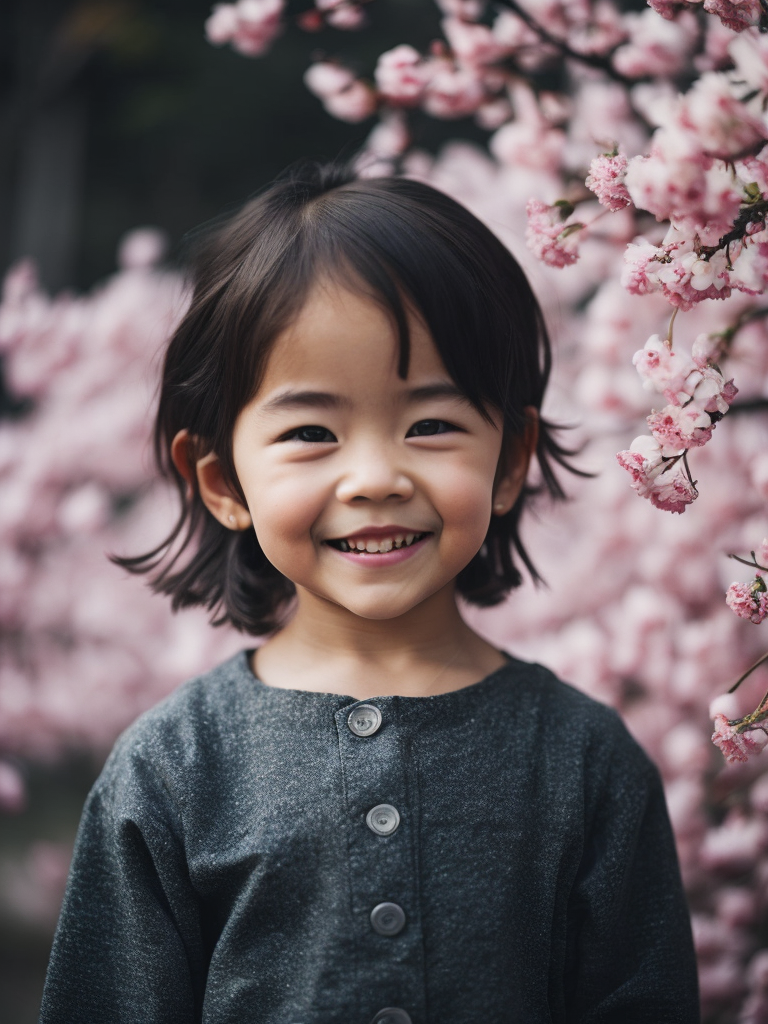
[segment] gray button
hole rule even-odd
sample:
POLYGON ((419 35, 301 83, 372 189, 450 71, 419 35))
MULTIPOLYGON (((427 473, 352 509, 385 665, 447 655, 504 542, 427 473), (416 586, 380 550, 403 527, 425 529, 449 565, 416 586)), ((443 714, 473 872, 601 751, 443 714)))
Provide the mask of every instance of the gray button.
POLYGON ((413 1024, 410 1015, 404 1010, 400 1008, 391 1007, 380 1010, 371 1021, 371 1024, 413 1024))
POLYGON ((406 920, 404 910, 398 905, 391 902, 384 902, 377 905, 372 911, 370 917, 372 927, 379 934, 386 936, 395 936, 403 929, 406 920))
POLYGON ((365 737, 374 734, 380 727, 382 720, 381 712, 376 706, 368 704, 362 704, 355 707, 348 717, 348 726, 353 733, 358 736, 365 737))
POLYGON ((366 823, 371 830, 378 835, 385 836, 389 835, 395 832, 400 823, 400 816, 397 810, 394 806, 387 804, 382 804, 376 806, 369 811, 366 817, 366 823))

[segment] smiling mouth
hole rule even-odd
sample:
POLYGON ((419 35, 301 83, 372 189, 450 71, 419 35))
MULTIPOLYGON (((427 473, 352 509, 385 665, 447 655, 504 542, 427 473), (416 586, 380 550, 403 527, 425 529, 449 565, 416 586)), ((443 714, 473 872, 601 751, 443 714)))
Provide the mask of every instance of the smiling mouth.
POLYGON ((342 552, 349 553, 359 552, 370 554, 384 554, 394 550, 408 547, 428 536, 428 532, 416 533, 396 533, 390 537, 368 538, 364 536, 335 539, 326 541, 330 546, 342 552))

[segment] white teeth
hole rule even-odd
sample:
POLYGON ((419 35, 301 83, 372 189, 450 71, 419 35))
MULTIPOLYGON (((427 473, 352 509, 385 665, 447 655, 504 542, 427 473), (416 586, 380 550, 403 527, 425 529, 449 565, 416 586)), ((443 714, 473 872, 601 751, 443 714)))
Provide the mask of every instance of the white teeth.
POLYGON ((422 535, 415 533, 401 534, 379 540, 375 539, 339 539, 338 544, 339 549, 344 552, 385 553, 412 545, 416 539, 422 535))

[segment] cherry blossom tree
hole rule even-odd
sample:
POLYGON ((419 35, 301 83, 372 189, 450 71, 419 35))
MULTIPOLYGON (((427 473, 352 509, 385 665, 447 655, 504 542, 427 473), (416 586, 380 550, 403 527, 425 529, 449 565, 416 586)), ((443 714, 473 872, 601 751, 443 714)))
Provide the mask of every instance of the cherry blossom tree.
MULTIPOLYGON (((694 922, 705 1018, 714 1024, 755 1024, 768 1020, 768 957, 763 926, 768 905, 768 772, 765 632, 768 615, 768 447, 768 302, 768 117, 768 14, 760 0, 652 0, 646 9, 629 11, 609 0, 439 0, 442 35, 424 52, 404 40, 362 71, 328 53, 313 60, 303 80, 327 112, 368 134, 358 159, 361 174, 406 174, 427 181, 462 201, 496 231, 524 265, 545 307, 557 342, 555 375, 547 415, 574 428, 593 479, 572 485, 573 501, 552 516, 544 508, 527 526, 526 542, 549 584, 490 611, 466 613, 482 632, 521 656, 540 659, 590 694, 615 706, 662 771, 694 922), (423 116, 455 122, 456 139, 434 156, 413 143, 423 116), (487 134, 487 146, 460 141, 469 122, 487 134)), ((124 242, 119 274, 88 296, 49 298, 26 265, 11 271, 0 310, 0 347, 18 415, 0 422, 0 564, 5 585, 0 600, 0 803, 9 811, 23 802, 20 760, 59 756, 71 747, 105 752, 121 727, 183 678, 218 661, 243 640, 208 628, 196 613, 175 617, 135 579, 126 579, 103 555, 145 549, 170 520, 169 496, 153 476, 146 454, 157 356, 186 299, 179 279, 154 267, 162 252, 156 234, 138 231, 124 242)), ((252 59, 266 55, 287 32, 365 31, 371 5, 385 2, 240 0, 215 6, 204 28, 210 42, 252 59)), ((56 872, 46 850, 29 861, 24 891, 38 892, 56 872)))

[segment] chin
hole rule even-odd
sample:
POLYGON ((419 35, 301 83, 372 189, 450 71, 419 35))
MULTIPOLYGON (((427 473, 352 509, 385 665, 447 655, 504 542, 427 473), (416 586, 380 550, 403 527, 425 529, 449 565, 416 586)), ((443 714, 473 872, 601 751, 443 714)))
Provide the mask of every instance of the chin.
POLYGON ((333 602, 360 618, 372 621, 385 621, 397 618, 407 614, 426 600, 432 595, 427 594, 407 599, 394 597, 388 600, 371 595, 370 599, 350 600, 336 600, 333 602))

